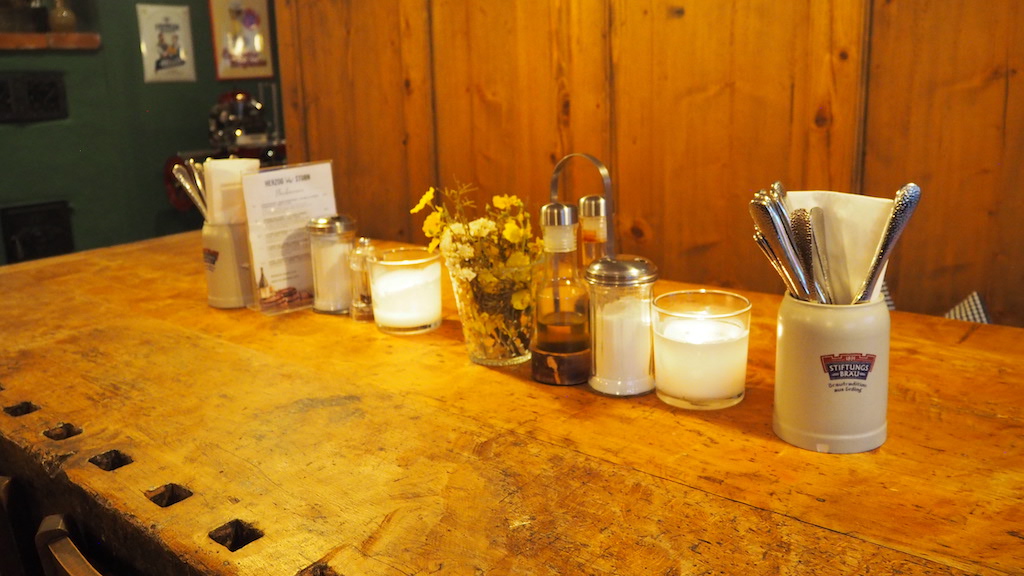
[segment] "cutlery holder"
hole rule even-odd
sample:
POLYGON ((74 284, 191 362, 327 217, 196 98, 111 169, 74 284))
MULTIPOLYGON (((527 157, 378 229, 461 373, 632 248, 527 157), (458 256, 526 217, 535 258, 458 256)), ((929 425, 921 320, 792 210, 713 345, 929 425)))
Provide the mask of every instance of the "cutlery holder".
POLYGON ((202 229, 203 260, 205 267, 208 292, 208 303, 211 307, 225 309, 248 307, 253 301, 253 284, 246 229, 246 223, 230 224, 215 224, 205 222, 202 229))
POLYGON ((887 410, 890 334, 889 311, 883 299, 856 305, 827 305, 802 301, 787 294, 778 312, 775 389, 774 393, 773 428, 777 436, 791 444, 812 451, 832 453, 852 453, 868 451, 883 445, 887 434, 887 410))

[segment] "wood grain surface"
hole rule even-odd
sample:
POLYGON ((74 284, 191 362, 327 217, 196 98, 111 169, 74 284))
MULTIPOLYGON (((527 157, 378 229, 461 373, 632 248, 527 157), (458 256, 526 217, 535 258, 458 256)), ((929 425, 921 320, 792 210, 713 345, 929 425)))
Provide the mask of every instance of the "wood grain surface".
MULTIPOLYGON (((611 168, 617 197, 620 248, 655 260, 666 278, 767 292, 781 291, 781 282, 754 245, 746 204, 754 192, 780 179, 790 190, 831 190, 891 198, 902 184, 917 182, 924 198, 889 268, 890 287, 899 309, 941 315, 975 290, 982 294, 996 323, 1024 326, 1024 229, 1019 198, 1024 181, 1024 100, 1021 96, 1024 8, 1018 0, 824 0, 809 2, 690 0, 523 0, 511 3, 452 0, 282 0, 276 4, 289 159, 333 160, 340 204, 374 237, 422 243, 420 221, 406 213, 429 185, 477 184, 481 203, 493 194, 517 194, 535 211, 548 200, 551 169, 564 154, 587 151, 611 168)), ((564 198, 571 200, 602 190, 591 169, 568 170, 564 198)))
MULTIPOLYGON (((663 405, 654 395, 611 399, 581 387, 553 387, 533 382, 527 367, 491 369, 469 363, 448 285, 443 325, 436 332, 404 338, 382 334, 372 325, 306 311, 271 317, 251 311, 208 308, 197 232, 0 268, 0 286, 7 299, 0 321, 0 471, 32 487, 47 507, 69 513, 88 535, 146 574, 600 574, 1018 574, 1024 571, 1024 375, 1024 330, 893 312, 888 441, 875 451, 850 455, 820 454, 789 446, 771 433, 776 295, 747 293, 754 305, 746 399, 735 408, 695 413, 663 405), (63 440, 42 434, 63 423, 82 431, 63 440), (192 495, 166 507, 148 497, 160 492, 192 495), (210 536, 226 525, 228 547, 210 536), (109 471, 95 465, 128 461, 109 471), (26 402, 39 409, 17 416, 26 402)), ((685 285, 660 280, 658 293, 685 285)))

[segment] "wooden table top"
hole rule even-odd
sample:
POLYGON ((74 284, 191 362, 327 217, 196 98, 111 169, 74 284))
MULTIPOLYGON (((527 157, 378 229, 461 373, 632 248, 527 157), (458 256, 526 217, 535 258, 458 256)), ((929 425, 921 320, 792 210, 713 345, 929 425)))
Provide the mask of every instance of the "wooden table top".
MULTIPOLYGON (((875 451, 848 455, 819 454, 787 445, 771 429, 777 295, 750 294, 754 309, 745 401, 724 411, 692 412, 669 407, 655 397, 609 398, 578 387, 551 387, 530 380, 528 364, 510 369, 487 368, 469 363, 448 286, 443 327, 430 334, 402 337, 381 334, 370 324, 304 311, 269 317, 251 310, 217 310, 207 306, 198 232, 179 235, 0 268, 0 289, 6 299, 0 319, 0 469, 32 484, 120 556, 154 574, 336 575, 481 574, 1024 574, 1024 330, 893 312, 888 441, 875 451), (82 433, 61 439, 68 428, 82 433)), ((656 293, 682 285, 659 280, 656 293)))

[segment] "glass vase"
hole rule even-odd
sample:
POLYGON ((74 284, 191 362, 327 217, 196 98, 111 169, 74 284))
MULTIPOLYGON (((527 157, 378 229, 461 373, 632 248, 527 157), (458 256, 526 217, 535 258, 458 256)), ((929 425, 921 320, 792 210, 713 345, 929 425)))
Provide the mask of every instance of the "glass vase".
POLYGON ((449 268, 450 274, 468 354, 473 363, 489 366, 507 366, 526 362, 531 358, 530 341, 533 325, 533 309, 530 291, 531 267, 505 267, 483 269, 449 268))

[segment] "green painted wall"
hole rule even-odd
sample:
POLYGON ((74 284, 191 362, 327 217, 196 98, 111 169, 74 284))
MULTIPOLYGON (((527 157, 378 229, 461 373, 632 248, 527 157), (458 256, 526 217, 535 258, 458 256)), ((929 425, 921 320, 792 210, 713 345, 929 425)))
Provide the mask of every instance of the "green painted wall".
MULTIPOLYGON (((145 1, 141 4, 189 5, 197 82, 144 83, 135 2, 123 0, 78 0, 72 3, 79 20, 79 29, 100 32, 103 44, 98 51, 0 51, 0 70, 30 70, 63 71, 70 115, 67 119, 29 124, 0 124, 0 207, 30 204, 54 200, 67 200, 71 204, 75 250, 83 250, 201 228, 202 219, 194 209, 182 213, 169 204, 162 180, 165 160, 178 151, 208 149, 207 117, 219 94, 238 88, 257 95, 259 83, 272 80, 220 81, 216 78, 207 0, 145 1)), ((0 262, 7 261, 0 246, 0 262)))

